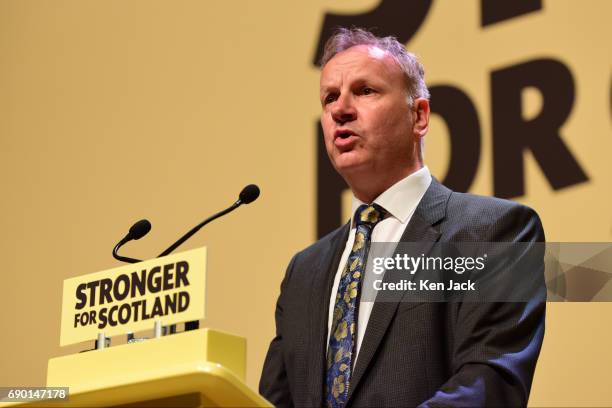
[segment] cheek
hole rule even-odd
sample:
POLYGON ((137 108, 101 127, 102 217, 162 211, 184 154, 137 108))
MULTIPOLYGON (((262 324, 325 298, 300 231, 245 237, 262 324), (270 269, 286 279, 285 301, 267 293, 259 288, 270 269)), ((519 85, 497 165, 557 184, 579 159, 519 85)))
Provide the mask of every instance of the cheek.
POLYGON ((332 128, 333 121, 330 116, 331 115, 327 114, 323 113, 321 116, 320 121, 321 126, 323 130, 325 138, 327 139, 328 137, 332 132, 331 128, 332 128))
POLYGON ((320 120, 321 127, 323 131, 323 141, 328 152, 332 149, 333 145, 333 131, 330 124, 330 119, 327 118, 322 116, 320 120))
POLYGON ((372 108, 366 111, 362 112, 362 117, 369 131, 375 133, 387 133, 397 122, 397 115, 395 111, 386 105, 380 105, 372 108))
POLYGON ((398 125, 395 119, 387 113, 384 115, 370 115, 368 122, 367 130, 370 140, 377 146, 383 148, 387 146, 390 139, 396 138, 395 137, 398 125))
POLYGON ((372 121, 371 133, 373 142, 372 149, 377 151, 379 154, 387 157, 392 156, 398 156, 402 157, 409 148, 411 138, 410 121, 407 112, 397 110, 392 112, 387 111, 385 115, 378 116, 376 121, 372 121))
POLYGON ((400 140, 405 140, 409 139, 412 132, 412 127, 409 112, 405 110, 398 110, 387 116, 387 120, 383 123, 380 124, 380 128, 385 130, 387 137, 400 140))

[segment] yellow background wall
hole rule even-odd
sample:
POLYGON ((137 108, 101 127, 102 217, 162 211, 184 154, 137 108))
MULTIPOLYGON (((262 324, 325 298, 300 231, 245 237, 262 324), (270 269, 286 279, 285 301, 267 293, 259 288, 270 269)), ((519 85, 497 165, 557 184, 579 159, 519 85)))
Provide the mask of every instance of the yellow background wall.
MULTIPOLYGON (((378 1, 319 0, 306 2, 261 1, 59 0, 0 0, 0 217, 2 273, 0 304, 0 385, 44 385, 48 358, 89 348, 90 344, 59 348, 59 320, 63 279, 120 265, 111 256, 112 247, 137 219, 148 218, 154 226, 148 237, 125 246, 124 255, 151 258, 202 219, 232 203, 245 183, 260 184, 262 198, 205 228, 181 249, 209 246, 207 326, 248 337, 248 384, 256 388, 266 349, 274 331, 273 310, 284 269, 292 254, 315 240, 316 148, 316 119, 318 115, 318 71, 311 63, 325 12, 356 14, 377 7, 378 1)), ((576 84, 576 103, 562 131, 563 139, 589 176, 589 182, 554 192, 532 158, 526 159, 527 195, 519 200, 539 211, 550 241, 610 241, 612 237, 612 183, 610 109, 610 18, 612 3, 606 0, 547 0, 542 11, 481 30, 478 0, 445 1, 434 2, 426 21, 408 45, 425 63, 428 84, 455 83, 471 97, 478 111, 483 139, 479 170, 471 192, 492 195, 490 71, 538 57, 558 57, 572 70, 576 84)), ((532 405, 612 405, 612 394, 607 375, 612 359, 611 305, 604 303, 549 304, 547 334, 531 397, 532 405)), ((426 161, 436 176, 443 179, 449 157, 447 130, 442 119, 434 115, 427 143, 426 161)), ((526 91, 526 117, 538 111, 538 96, 526 91)))

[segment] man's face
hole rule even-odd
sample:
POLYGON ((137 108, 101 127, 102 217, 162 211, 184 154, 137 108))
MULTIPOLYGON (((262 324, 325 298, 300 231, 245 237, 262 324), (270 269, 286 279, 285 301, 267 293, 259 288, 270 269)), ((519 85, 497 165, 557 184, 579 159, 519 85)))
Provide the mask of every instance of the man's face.
POLYGON ((410 173, 406 169, 412 169, 418 159, 415 142, 413 111, 410 107, 403 73, 393 58, 386 52, 378 48, 363 45, 350 48, 334 56, 323 68, 320 80, 320 96, 323 110, 321 116, 321 120, 327 152, 334 167, 345 179, 359 177, 388 179, 397 176, 403 177, 410 173))

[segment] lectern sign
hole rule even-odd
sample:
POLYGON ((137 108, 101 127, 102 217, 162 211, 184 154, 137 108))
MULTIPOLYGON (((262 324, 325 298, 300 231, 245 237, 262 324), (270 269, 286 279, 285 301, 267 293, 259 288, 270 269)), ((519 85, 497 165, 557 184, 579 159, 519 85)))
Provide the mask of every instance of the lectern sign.
POLYGON ((109 336, 153 328, 154 320, 160 320, 163 325, 202 319, 205 312, 205 283, 206 247, 193 250, 65 280, 63 290, 60 346, 95 339, 99 332, 109 336))

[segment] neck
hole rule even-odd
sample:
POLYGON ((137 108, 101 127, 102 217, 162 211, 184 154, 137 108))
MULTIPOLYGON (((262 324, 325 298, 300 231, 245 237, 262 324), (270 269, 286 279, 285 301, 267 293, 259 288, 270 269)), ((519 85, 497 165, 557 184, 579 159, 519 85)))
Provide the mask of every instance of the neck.
POLYGON ((421 169, 424 165, 421 163, 415 163, 415 165, 404 169, 400 172, 388 175, 387 177, 381 178, 379 174, 372 178, 355 176, 353 177, 345 177, 345 180, 351 189, 356 198, 365 203, 370 204, 385 191, 395 184, 399 181, 421 169))

